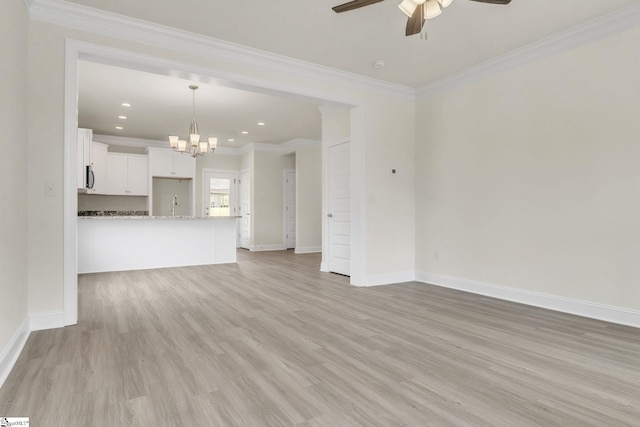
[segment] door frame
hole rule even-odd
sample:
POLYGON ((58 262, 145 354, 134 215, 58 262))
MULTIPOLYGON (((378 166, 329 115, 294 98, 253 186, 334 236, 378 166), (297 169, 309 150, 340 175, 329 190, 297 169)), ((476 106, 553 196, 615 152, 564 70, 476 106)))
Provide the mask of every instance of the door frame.
MULTIPOLYGON (((249 235, 248 242, 246 246, 241 245, 240 227, 238 225, 237 247, 251 250, 252 246, 251 241, 252 233, 253 229, 252 224, 253 218, 251 214, 251 209, 253 205, 252 200, 253 193, 251 181, 252 177, 252 173, 251 169, 243 169, 238 172, 238 217, 243 215, 241 211, 241 184, 242 175, 247 174, 249 178, 249 199, 248 203, 249 205, 249 209, 248 216, 249 214, 248 223, 249 235)), ((237 220, 238 223, 243 219, 240 217, 237 220)))
MULTIPOLYGON (((350 201, 351 215, 350 228, 351 232, 350 241, 351 254, 350 259, 350 284, 356 286, 366 286, 366 255, 367 251, 365 203, 367 194, 365 170, 366 144, 366 132, 365 128, 366 112, 361 106, 350 109, 350 136, 328 140, 323 140, 322 150, 322 254, 321 271, 328 272, 329 230, 327 219, 329 211, 329 200, 328 196, 329 182, 329 160, 328 151, 330 147, 350 142, 350 182, 351 196, 350 201)), ((337 112, 343 112, 343 109, 325 108, 321 110, 323 119, 337 112)))
MULTIPOLYGON (((323 252, 322 271, 331 272, 336 272, 330 269, 331 245, 331 220, 328 215, 331 213, 330 186, 330 173, 331 165, 329 153, 332 148, 345 144, 349 144, 349 153, 352 153, 350 137, 344 139, 333 141, 326 146, 326 161, 323 162, 325 166, 323 180, 323 185, 326 181, 326 186, 323 190, 323 214, 322 218, 323 228, 323 241, 322 250, 323 252)), ((353 274, 352 270, 353 266, 353 252, 352 248, 353 242, 353 229, 350 222, 350 239, 349 246, 350 250, 349 265, 349 278, 353 274)), ((351 191, 350 198, 350 209, 353 209, 353 191, 351 191)), ((349 168, 350 180, 350 186, 353 182, 351 176, 351 169, 352 165, 350 160, 349 168)), ((350 211, 350 221, 353 221, 353 213, 350 211)))
MULTIPOLYGON (((296 238, 293 243, 293 248, 288 245, 287 233, 288 231, 287 223, 288 225, 287 216, 287 192, 288 188, 287 177, 289 173, 295 174, 297 180, 296 169, 284 169, 283 172, 283 246, 287 249, 296 248, 297 244, 297 232, 298 228, 297 219, 297 205, 296 208, 296 238)), ((296 205, 297 203, 297 184, 295 188, 296 194, 296 205)))

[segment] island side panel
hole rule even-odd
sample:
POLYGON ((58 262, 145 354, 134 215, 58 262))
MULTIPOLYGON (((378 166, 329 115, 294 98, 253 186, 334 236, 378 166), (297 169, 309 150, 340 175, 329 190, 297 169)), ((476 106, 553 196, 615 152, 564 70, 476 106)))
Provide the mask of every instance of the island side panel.
POLYGON ((214 243, 214 259, 216 264, 232 263, 236 263, 236 250, 237 220, 234 218, 216 218, 214 221, 214 232, 215 236, 214 243))
POLYGON ((111 219, 78 219, 78 274, 88 273, 144 269, 214 264, 214 222, 210 220, 144 218, 142 219, 113 218, 111 219))

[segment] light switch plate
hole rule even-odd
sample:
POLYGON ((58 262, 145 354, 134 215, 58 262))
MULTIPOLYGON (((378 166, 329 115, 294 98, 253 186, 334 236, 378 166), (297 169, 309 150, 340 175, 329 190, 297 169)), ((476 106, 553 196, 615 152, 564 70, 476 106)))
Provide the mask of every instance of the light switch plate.
POLYGON ((51 183, 45 183, 44 188, 44 195, 47 197, 55 197, 56 195, 56 193, 54 185, 51 183))

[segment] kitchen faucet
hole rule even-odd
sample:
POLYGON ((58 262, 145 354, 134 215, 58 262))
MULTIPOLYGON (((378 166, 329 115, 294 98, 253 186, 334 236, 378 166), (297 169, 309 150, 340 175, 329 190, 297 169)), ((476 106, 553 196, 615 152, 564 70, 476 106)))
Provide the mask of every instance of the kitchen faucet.
POLYGON ((171 216, 174 217, 175 217, 175 211, 176 207, 178 204, 178 195, 176 194, 174 194, 173 199, 171 203, 171 216))

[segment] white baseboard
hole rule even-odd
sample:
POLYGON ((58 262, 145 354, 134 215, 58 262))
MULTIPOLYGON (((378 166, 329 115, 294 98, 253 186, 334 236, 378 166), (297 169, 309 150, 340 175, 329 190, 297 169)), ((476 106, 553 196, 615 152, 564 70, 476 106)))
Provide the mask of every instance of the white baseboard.
POLYGON ((502 286, 488 283, 425 272, 419 272, 415 275, 417 281, 429 284, 463 291, 552 310, 629 326, 640 328, 640 312, 628 309, 558 296, 502 286))
POLYGON ((320 267, 320 271, 323 272, 329 272, 328 267, 328 266, 327 262, 322 261, 320 267))
POLYGON ((29 318, 25 316, 25 318, 18 327, 5 347, 0 354, 0 388, 2 386, 9 375, 25 345, 30 333, 29 324, 29 318))
POLYGON ((388 273, 376 275, 369 275, 365 276, 362 282, 354 282, 350 283, 354 286, 365 287, 377 286, 400 283, 411 282, 416 280, 415 271, 406 271, 402 272, 388 273))
POLYGON ((49 312, 34 313, 30 315, 30 331, 36 331, 48 329, 53 329, 63 327, 65 326, 65 315, 64 311, 53 311, 49 312))
POLYGON ((253 252, 266 251, 280 251, 287 250, 286 246, 281 244, 274 244, 270 245, 258 245, 252 246, 248 249, 253 252))
POLYGON ((323 249, 319 246, 311 246, 309 247, 296 247, 294 251, 295 254, 317 253, 319 253, 323 249))

